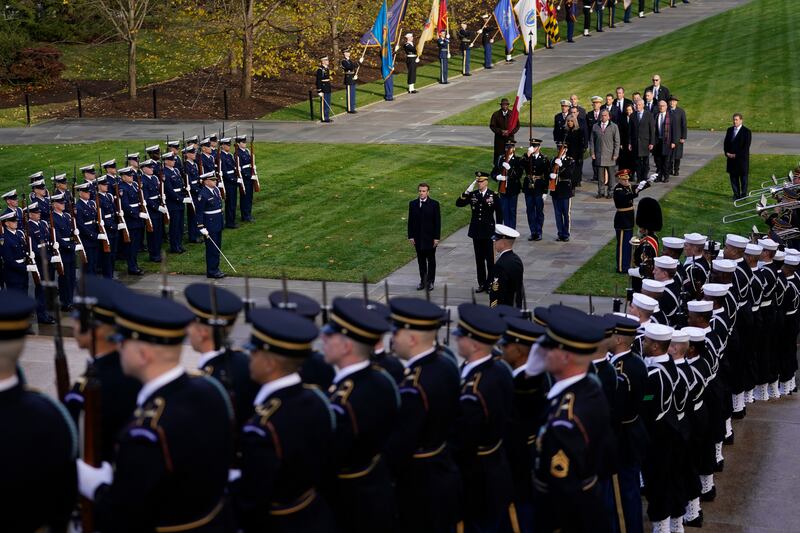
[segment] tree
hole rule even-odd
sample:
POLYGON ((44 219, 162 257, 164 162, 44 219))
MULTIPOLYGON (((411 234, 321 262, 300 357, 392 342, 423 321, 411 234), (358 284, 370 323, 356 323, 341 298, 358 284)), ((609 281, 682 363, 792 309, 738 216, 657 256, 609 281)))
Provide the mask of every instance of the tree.
POLYGON ((120 39, 127 43, 128 51, 128 90, 130 99, 135 99, 137 95, 136 64, 136 50, 138 34, 151 8, 151 0, 91 0, 92 4, 97 7, 102 16, 109 22, 115 33, 120 39))

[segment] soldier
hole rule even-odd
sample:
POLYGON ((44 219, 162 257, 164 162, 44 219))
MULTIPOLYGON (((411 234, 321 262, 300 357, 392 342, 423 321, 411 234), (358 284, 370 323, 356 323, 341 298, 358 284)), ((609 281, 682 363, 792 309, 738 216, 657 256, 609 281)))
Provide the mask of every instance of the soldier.
POLYGON ((97 193, 95 201, 96 207, 100 213, 101 226, 106 237, 109 247, 109 252, 105 251, 102 245, 102 239, 98 236, 100 246, 98 250, 98 270, 101 275, 108 279, 113 279, 114 269, 114 263, 116 256, 119 243, 118 234, 117 214, 114 196, 109 190, 108 175, 104 175, 97 178, 96 182, 97 186, 97 193))
POLYGON ((140 174, 139 155, 138 151, 135 153, 131 153, 126 155, 126 165, 134 170, 134 175, 137 176, 140 174))
POLYGON ((616 254, 616 273, 626 273, 630 265, 632 250, 631 240, 633 236, 634 218, 634 200, 645 187, 646 181, 641 183, 634 189, 629 183, 630 173, 629 169, 622 169, 616 173, 617 183, 613 190, 613 197, 616 210, 614 218, 614 227, 617 239, 616 254))
POLYGON ((488 176, 482 172, 476 172, 476 178, 456 201, 456 207, 470 206, 472 212, 468 235, 472 239, 476 263, 478 287, 474 291, 479 293, 489 290, 489 278, 493 265, 493 255, 491 238, 494 233, 495 223, 499 224, 503 223, 501 206, 497 194, 488 189, 488 176), (477 183, 478 190, 474 190, 477 183))
POLYGON ((566 157, 564 161, 557 158, 553 159, 553 163, 561 165, 557 175, 551 172, 548 177, 552 180, 556 180, 555 190, 550 193, 557 229, 557 236, 556 241, 561 242, 568 242, 570 238, 571 222, 571 199, 574 195, 574 183, 572 176, 576 168, 578 168, 578 164, 572 157, 566 157))
POLYGON ((574 33, 575 23, 577 20, 577 0, 566 0, 566 15, 565 17, 567 25, 567 42, 574 43, 574 33))
POLYGON ((26 264, 28 256, 28 246, 26 242, 24 232, 18 228, 20 224, 15 213, 11 210, 0 216, 3 230, 0 250, 4 266, 4 279, 6 288, 16 290, 27 295, 29 280, 29 276, 26 264))
MULTIPOLYGON (((385 339, 382 335, 375 344, 369 359, 373 365, 383 370, 392 377, 398 385, 402 382, 405 376, 403 363, 387 348, 385 339)), ((372 300, 368 300, 366 304, 367 309, 379 315, 382 319, 388 323, 391 321, 391 313, 389 307, 382 303, 372 300)))
POLYGON ((520 159, 515 156, 515 141, 510 139, 506 141, 504 148, 504 155, 499 156, 495 162, 495 166, 492 172, 494 178, 498 183, 498 188, 504 223, 512 229, 516 229, 516 214, 519 194, 521 190, 521 175, 523 171, 520 159))
POLYGON ((127 270, 129 275, 142 276, 143 272, 138 265, 137 254, 142 243, 144 227, 143 220, 147 218, 147 212, 141 212, 139 187, 134 178, 135 169, 131 167, 125 167, 119 170, 121 180, 119 186, 120 201, 124 218, 130 235, 130 242, 126 248, 127 270))
POLYGON ((44 178, 41 178, 31 182, 32 191, 30 195, 30 203, 36 202, 42 217, 49 220, 50 210, 49 194, 46 188, 44 178))
POLYGON ((218 381, 227 391, 234 409, 235 428, 238 430, 253 414, 253 402, 259 386, 251 379, 249 368, 251 358, 243 352, 231 349, 227 338, 242 308, 242 300, 229 290, 200 283, 194 283, 185 288, 184 293, 188 306, 195 316, 186 331, 192 348, 201 355, 198 365, 199 370, 218 381))
POLYGON ((346 109, 347 113, 357 113, 356 106, 356 84, 357 76, 356 74, 358 63, 350 59, 351 55, 351 50, 348 48, 343 51, 344 59, 341 60, 341 66, 343 70, 344 80, 344 84, 346 92, 346 109))
POLYGON ((160 146, 161 145, 157 144, 144 148, 148 158, 154 162, 153 167, 154 172, 153 172, 155 176, 160 176, 162 171, 161 158, 160 146))
POLYGON ((547 194, 547 180, 545 176, 549 175, 550 163, 549 158, 540 152, 542 139, 532 139, 531 144, 522 160, 521 165, 525 172, 522 188, 525 198, 527 220, 530 233, 528 241, 541 241, 542 230, 544 221, 544 198, 547 194))
POLYGON ((148 215, 153 228, 152 232, 147 231, 147 248, 150 262, 159 263, 162 261, 161 253, 164 231, 164 221, 162 215, 168 213, 166 207, 161 205, 161 183, 159 177, 153 173, 157 164, 154 160, 149 159, 141 163, 142 174, 140 184, 147 210, 148 215))
POLYGON ((183 172, 180 148, 180 141, 176 140, 166 142, 167 151, 165 155, 169 154, 173 154, 175 162, 175 167, 181 175, 183 172))
POLYGON ((631 300, 629 310, 630 314, 638 319, 640 324, 639 331, 632 345, 632 352, 639 357, 644 358, 644 330, 648 323, 657 323, 651 320, 653 313, 657 312, 658 302, 654 298, 640 293, 634 293, 631 300))
POLYGON ((236 221, 236 211, 238 195, 238 189, 236 173, 236 165, 234 155, 230 152, 231 144, 231 139, 227 137, 220 139, 221 150, 219 155, 220 163, 220 171, 226 192, 225 199, 225 229, 235 229, 239 227, 236 221))
POLYGON ((259 309, 252 312, 252 329, 248 349, 252 352, 251 376, 261 386, 253 402, 255 414, 243 427, 241 441, 242 456, 241 477, 234 492, 240 525, 245 531, 308 532, 328 532, 334 529, 332 510, 318 492, 325 472, 330 468, 330 443, 334 435, 334 419, 329 402, 317 388, 303 385, 298 371, 312 351, 312 343, 319 332, 312 322, 297 314, 282 309, 259 309))
POLYGON ((596 20, 596 30, 598 33, 603 32, 602 26, 603 24, 603 16, 605 8, 605 4, 607 0, 595 0, 594 5, 596 20))
POLYGON ((458 402, 460 383, 457 366, 436 348, 437 329, 443 324, 443 310, 435 304, 414 298, 392 298, 390 302, 394 349, 406 369, 400 384, 401 406, 395 426, 386 448, 387 461, 395 476, 399 518, 398 531, 409 533, 423 531, 438 532, 452 530, 458 520, 460 477, 448 445, 458 413, 458 402))
POLYGON ((472 45, 473 32, 467 29, 467 22, 462 22, 458 31, 458 35, 460 44, 460 49, 462 57, 462 75, 467 76, 471 76, 470 69, 470 58, 472 45))
POLYGON ((235 152, 235 156, 238 176, 240 177, 244 185, 244 193, 241 194, 240 203, 240 213, 242 222, 253 222, 252 210, 254 187, 254 183, 257 179, 257 170, 251 152, 247 147, 247 135, 240 135, 235 138, 237 146, 235 152))
MULTIPOLYGON (((28 225, 27 230, 30 241, 30 247, 34 254, 33 260, 35 261, 37 269, 42 279, 45 279, 45 261, 41 258, 42 250, 48 254, 51 244, 50 228, 47 221, 42 220, 38 202, 35 202, 28 205, 27 209, 28 221, 28 225)), ((37 304, 36 308, 37 322, 40 324, 55 324, 55 319, 49 314, 47 301, 44 289, 41 284, 34 285, 34 292, 37 304)), ((47 261, 49 279, 53 279, 54 275, 54 271, 51 264, 47 261)))
POLYGON ((707 280, 710 269, 710 265, 703 254, 703 249, 708 240, 706 236, 700 234, 695 232, 695 233, 684 234, 685 275, 684 290, 690 295, 691 299, 696 299, 700 292, 700 288, 707 280))
POLYGON ((220 279, 226 276, 219 268, 224 218, 222 212, 223 203, 219 190, 216 186, 217 178, 213 171, 200 175, 200 181, 204 184, 197 197, 196 208, 197 226, 200 233, 205 239, 206 274, 208 278, 220 279))
POLYGON ((485 306, 474 304, 461 304, 458 308, 459 322, 453 333, 457 339, 458 353, 465 361, 461 371, 462 386, 460 400, 460 411, 453 440, 455 455, 462 474, 464 495, 463 512, 465 531, 489 530, 496 531, 511 501, 513 485, 509 466, 503 443, 512 411, 512 377, 506 365, 492 356, 492 347, 506 330, 505 323, 495 312, 485 306))
MULTIPOLYGON (((65 209, 70 210, 73 203, 73 199, 68 184, 66 174, 60 174, 53 177, 54 187, 53 195, 60 194, 64 194, 64 199, 65 209)), ((52 203, 52 197, 50 199, 52 203)))
POLYGON ((661 283, 663 287, 663 291, 659 300, 659 309, 663 314, 664 319, 666 320, 665 324, 675 327, 679 327, 686 324, 675 324, 682 304, 681 295, 681 284, 676 278, 676 272, 679 262, 671 257, 665 255, 654 258, 654 280, 661 283))
POLYGON ((183 165, 184 173, 185 203, 189 203, 187 218, 187 234, 189 243, 198 243, 202 241, 197 227, 196 218, 196 204, 201 185, 199 181, 200 170, 199 165, 196 159, 197 154, 195 145, 188 145, 181 150, 184 155, 183 165), (190 203, 185 201, 190 199, 190 203))
POLYGON ((170 222, 168 231, 169 239, 169 247, 170 253, 177 254, 181 254, 186 251, 183 247, 182 242, 184 226, 184 207, 185 189, 181 175, 176 166, 177 157, 171 152, 164 155, 163 160, 163 178, 164 176, 163 188, 166 198, 166 206, 169 213, 170 222))
POLYGON ((419 58, 417 54, 416 48, 413 42, 413 34, 408 32, 405 36, 406 41, 403 45, 403 49, 406 57, 408 93, 418 93, 415 88, 417 64, 419 63, 419 58))
POLYGON ((107 462, 96 468, 78 460, 79 490, 84 497, 94 501, 95 526, 99 531, 125 529, 141 531, 158 529, 189 530, 203 523, 208 530, 221 531, 225 529, 223 508, 232 448, 230 428, 232 423, 230 402, 217 382, 205 376, 190 375, 180 366, 181 348, 186 328, 193 318, 192 312, 170 299, 127 293, 123 298, 115 298, 117 338, 121 347, 121 365, 124 373, 142 383, 132 421, 119 436, 114 468, 107 462))
POLYGON ((792 354, 792 347, 798 333, 798 327, 797 312, 800 307, 800 292, 798 279, 796 273, 800 260, 800 255, 787 253, 782 272, 785 285, 785 292, 781 310, 784 316, 784 326, 778 341, 780 346, 779 393, 784 396, 792 394, 795 388, 794 382, 797 369, 796 349, 792 354))
POLYGON ((142 384, 123 372, 120 360, 119 345, 113 340, 115 320, 115 299, 123 298, 132 293, 121 283, 88 274, 82 282, 82 302, 72 314, 72 327, 74 336, 79 348, 88 352, 90 357, 85 374, 75 383, 63 400, 76 425, 80 427, 80 416, 86 407, 86 393, 87 379, 90 374, 98 380, 100 412, 95 414, 100 420, 100 457, 102 461, 113 462, 118 433, 127 425, 136 406, 136 399, 142 384))
POLYGON ((482 14, 481 17, 484 21, 484 27, 478 30, 478 34, 481 35, 484 52, 484 68, 489 69, 493 69, 492 44, 494 43, 494 39, 492 36, 492 31, 493 29, 488 23, 490 16, 487 14, 482 14))
POLYGON ((111 159, 101 164, 101 168, 105 171, 104 177, 105 176, 107 185, 109 190, 113 195, 119 180, 117 167, 115 159, 111 159))
POLYGON ((97 213, 95 201, 91 199, 92 195, 96 195, 97 187, 95 181, 83 183, 74 187, 78 192, 78 199, 75 206, 75 223, 78 230, 81 241, 83 243, 87 261, 83 268, 83 272, 93 274, 97 272, 99 245, 100 240, 108 240, 107 236, 99 232, 97 213))
MULTIPOLYGON (((90 199, 94 201, 96 190, 96 186, 95 181, 97 177, 97 172, 93 163, 79 168, 85 183, 89 184, 89 189, 90 199)), ((77 202, 76 205, 77 208, 77 202)))
MULTIPOLYGON (((643 278, 652 278, 653 260, 659 255, 659 247, 657 231, 661 230, 663 223, 660 205, 657 200, 650 198, 643 198, 639 203, 636 212, 636 223, 639 228, 639 241, 633 252, 633 267, 637 269, 643 278)), ((639 291, 642 283, 633 278, 633 288, 635 292, 639 291)))
POLYGON ((210 138, 205 138, 199 142, 201 152, 200 157, 200 164, 198 171, 201 175, 210 172, 215 172, 217 171, 215 155, 211 146, 211 142, 210 138))
POLYGON ((495 307, 502 304, 522 308, 524 299, 523 273, 524 269, 522 261, 512 249, 516 238, 520 236, 519 232, 502 224, 496 224, 493 238, 496 257, 491 272, 492 281, 489 292, 490 307, 495 307))
POLYGON ((439 32, 439 36, 437 40, 438 54, 440 65, 440 69, 439 84, 448 84, 448 61, 450 57, 449 46, 449 37, 446 30, 443 29, 439 32))
POLYGON ((376 343, 389 329, 389 324, 379 315, 368 309, 361 300, 337 298, 333 301, 330 319, 321 332, 326 363, 337 366, 337 372, 330 390, 330 398, 336 417, 336 429, 332 448, 336 458, 336 474, 330 485, 329 498, 341 530, 355 533, 393 530, 394 525, 395 503, 390 473, 382 454, 393 429, 399 406, 399 396, 395 382, 386 372, 370 363, 369 358, 376 343))
POLYGON ((554 142, 558 146, 565 140, 566 130, 566 121, 568 117, 571 105, 569 100, 562 99, 560 103, 561 107, 561 112, 556 114, 554 117, 553 138, 554 142))
MULTIPOLYGON (((596 0, 590 1, 584 0, 583 5, 583 36, 589 36, 589 31, 591 27, 591 14, 593 5, 596 0)), ((645 1, 641 0, 639 1, 645 1)))
POLYGON ((673 404, 676 413, 678 435, 671 450, 670 465, 672 472, 672 503, 670 515, 670 531, 682 529, 684 516, 689 502, 687 482, 697 479, 688 460, 688 444, 692 430, 690 412, 694 408, 690 400, 690 391, 694 384, 694 377, 691 369, 686 359, 689 343, 689 335, 679 329, 674 329, 668 352, 677 370, 677 378, 674 383, 673 404))
POLYGON ((320 112, 321 122, 326 123, 332 123, 331 114, 332 114, 330 105, 331 99, 331 73, 329 69, 329 59, 327 55, 320 59, 320 65, 316 71, 316 84, 317 94, 320 99, 320 112))
POLYGON ((75 245, 73 238, 73 224, 71 215, 65 212, 65 199, 63 193, 50 196, 52 204, 53 224, 52 231, 55 235, 53 247, 58 252, 63 270, 63 274, 58 275, 58 291, 62 311, 71 311, 76 278, 75 245))
POLYGON ((679 237, 662 237, 662 251, 663 255, 668 256, 678 261, 675 274, 675 279, 681 287, 686 284, 686 269, 684 264, 680 263, 681 256, 684 250, 685 244, 684 239, 679 237))
POLYGON ((30 318, 36 304, 23 293, 12 291, 0 291, 0 359, 0 424, 8 429, 0 441, 0 452, 5 459, 3 463, 3 481, 0 497, 7 512, 3 520, 3 529, 9 531, 67 531, 77 495, 75 461, 77 454, 76 429, 63 407, 47 395, 25 386, 18 374, 18 365, 25 346, 25 336, 30 326, 30 318))
POLYGON ((16 189, 14 189, 4 194, 0 197, 5 201, 6 205, 6 209, 4 212, 4 214, 11 211, 15 212, 17 215, 18 224, 22 224, 23 219, 22 212, 21 208, 19 208, 18 197, 16 189))

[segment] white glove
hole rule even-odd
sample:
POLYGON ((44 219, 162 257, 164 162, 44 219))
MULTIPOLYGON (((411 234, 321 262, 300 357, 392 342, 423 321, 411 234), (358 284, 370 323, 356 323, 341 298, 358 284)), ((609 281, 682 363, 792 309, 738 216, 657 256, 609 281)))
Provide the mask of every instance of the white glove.
POLYGON ((34 264, 28 264, 26 267, 27 272, 36 273, 38 273, 38 270, 36 265, 34 264))
POLYGON ((50 263, 61 263, 61 257, 57 255, 55 255, 50 259, 50 263))
POLYGON ((504 161, 502 164, 503 168, 506 168, 504 169, 509 170, 511 168, 510 164, 504 161))
POLYGON ((80 244, 75 246, 75 252, 84 251, 84 248, 82 244, 80 244))
POLYGON ((202 228, 201 227, 200 232, 204 237, 209 237, 209 233, 207 229, 206 228, 202 228))
POLYGON ((166 207, 162 205, 158 207, 158 211, 164 214, 168 214, 168 211, 166 207))
POLYGON ((28 256, 31 260, 35 260, 36 256, 34 252, 30 251, 32 252, 28 252, 28 256))
POLYGON ((470 43, 469 48, 472 48, 473 47, 473 43, 470 43))
POLYGON ((477 32, 478 35, 481 35, 483 33, 483 29, 479 29, 477 32))
POLYGON ((144 212, 140 212, 139 214, 139 218, 144 219, 148 219, 150 218, 148 213, 144 212))
POLYGON ((637 192, 641 192, 644 188, 647 182, 645 181, 639 183, 636 189, 637 192))
POLYGON ((555 173, 550 173, 549 176, 550 179, 553 180, 557 179, 557 174, 555 173))
POLYGON ((241 474, 242 474, 240 469, 229 469, 228 476, 228 482, 231 483, 241 478, 241 474))
POLYGON ((415 59, 415 63, 419 63, 420 62, 420 58, 418 57, 415 59))
POLYGON ((559 166, 563 166, 563 162, 561 158, 556 158, 553 162, 559 166))
POLYGON ((53 247, 55 250, 59 250, 60 246, 61 245, 57 242, 56 241, 53 245, 53 247))
POLYGON ((531 347, 525 369, 525 373, 530 376, 536 376, 542 374, 545 370, 545 361, 546 351, 538 342, 531 347))
POLYGON ((359 58, 359 62, 361 65, 364 61, 364 57, 360 57, 362 58, 359 58))
POLYGON ((104 233, 99 233, 97 239, 103 241, 108 241, 108 236, 104 233))
POLYGON ((124 213, 123 211, 119 211, 118 213, 117 211, 117 215, 122 218, 124 218, 124 213))
POLYGON ((448 52, 447 54, 447 58, 449 59, 453 56, 450 55, 452 54, 448 52))
POLYGON ((534 147, 532 146, 530 146, 527 151, 528 155, 532 155, 534 152, 534 147))
POLYGON ((320 97, 324 96, 323 95, 323 92, 320 91, 316 94, 320 97))
POLYGON ((109 463, 104 461, 99 468, 90 466, 81 459, 76 460, 78 475, 79 493, 88 499, 93 500, 95 492, 100 485, 105 484, 110 484, 113 480, 113 470, 109 463))
POLYGON ((183 199, 183 203, 186 204, 191 204, 192 202, 191 198, 190 197, 186 197, 183 199))
POLYGON ((73 235, 78 236, 80 235, 80 233, 78 229, 76 227, 73 231, 73 235))
POLYGON ((497 175, 496 178, 497 181, 500 182, 507 181, 507 179, 506 177, 501 175, 497 175))
POLYGON ((354 75, 353 78, 354 82, 356 80, 358 80, 358 75, 354 75))
POLYGON ((647 181, 651 183, 655 182, 656 178, 657 180, 657 175, 655 174, 651 176, 647 181))
POLYGON ((126 229, 126 224, 124 223, 120 223, 118 224, 117 225, 117 230, 122 230, 126 229))
POLYGON ((473 181, 468 187, 466 191, 468 193, 472 192, 473 191, 477 181, 475 180, 473 180, 473 181))
POLYGON ((494 38, 491 38, 489 42, 492 43, 494 43, 494 38))

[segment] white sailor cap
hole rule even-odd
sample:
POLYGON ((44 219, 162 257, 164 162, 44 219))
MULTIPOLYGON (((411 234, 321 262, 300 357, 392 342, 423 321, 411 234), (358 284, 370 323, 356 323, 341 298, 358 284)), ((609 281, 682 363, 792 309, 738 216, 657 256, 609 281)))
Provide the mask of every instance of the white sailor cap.
POLYGON ((671 341, 675 343, 687 343, 690 341, 690 337, 689 333, 681 329, 673 330, 671 341))
POLYGON ((787 255, 800 255, 800 250, 799 250, 792 248, 785 248, 784 250, 787 255))
POLYGON ((738 248, 744 249, 749 242, 749 240, 742 236, 734 234, 727 234, 726 237, 725 244, 733 247, 738 248))
POLYGON ((713 312, 713 302, 706 300, 691 300, 687 302, 687 308, 689 312, 702 313, 713 312))
POLYGON ((684 327, 681 331, 688 335, 690 342, 705 342, 705 331, 703 328, 695 327, 684 327))
POLYGON ((120 175, 126 175, 133 174, 134 172, 134 168, 129 166, 127 166, 122 168, 118 171, 120 175))
POLYGON ((638 267, 630 267, 628 270, 628 275, 631 277, 641 278, 642 277, 640 271, 638 267))
POLYGON ((133 153, 130 153, 126 155, 126 160, 138 160, 139 156, 139 153, 137 152, 133 153))
POLYGON ((624 317, 634 321, 639 322, 640 318, 634 315, 621 312, 614 312, 613 315, 618 316, 624 317))
POLYGON ((198 135, 194 135, 185 139, 185 143, 186 145, 190 144, 195 143, 198 141, 198 135))
POLYGON ((599 95, 595 95, 590 98, 591 102, 601 102, 604 100, 599 95))
POLYGON ((27 212, 33 211, 38 212, 39 210, 38 202, 33 202, 23 209, 23 211, 29 211, 27 212))
POLYGON ((662 269, 676 269, 679 264, 678 260, 668 256, 659 256, 654 259, 654 265, 662 269))
POLYGON ((90 192, 90 188, 92 184, 93 183, 86 181, 88 182, 85 182, 75 186, 75 189, 79 191, 86 192, 90 192))
POLYGON ((707 283, 702 286, 702 290, 704 295, 710 297, 721 297, 726 295, 730 286, 729 284, 707 283))
POLYGON ((94 164, 90 164, 90 165, 83 166, 78 170, 81 170, 83 172, 95 173, 96 172, 95 169, 94 164))
POLYGON ((560 101, 560 105, 563 106, 571 106, 571 102, 567 99, 563 99, 560 101))
POLYGON ((18 190, 14 189, 12 190, 7 192, 3 194, 0 198, 7 199, 12 199, 16 197, 17 195, 17 191, 18 190))
POLYGON ((116 161, 115 159, 111 159, 102 163, 101 165, 103 168, 116 167, 116 161))
POLYGON ((62 173, 64 174, 59 174, 54 176, 52 179, 55 182, 66 182, 67 178, 66 173, 62 173))
POLYGON ((158 152, 160 151, 160 145, 158 144, 144 148, 147 153, 158 152))
POLYGON ((785 265, 793 266, 797 266, 800 262, 800 255, 796 254, 787 254, 785 257, 784 261, 785 265))
POLYGON ((772 251, 777 250, 779 244, 770 238, 766 238, 764 239, 760 239, 756 242, 760 245, 766 250, 772 251))
POLYGON ((174 140, 172 141, 167 141, 166 144, 168 147, 172 147, 179 148, 180 146, 180 141, 174 140))
POLYGON ((44 179, 40 179, 30 183, 30 186, 33 188, 46 185, 45 184, 45 180, 44 179))
POLYGON ((645 327, 645 337, 658 341, 668 341, 672 339, 673 329, 672 327, 666 325, 654 323, 648 323, 645 327))
POLYGON ((31 180, 37 180, 43 177, 43 171, 39 171, 30 175, 29 178, 31 180))
POLYGON ((144 168, 156 166, 156 161, 152 159, 148 159, 140 163, 140 167, 144 168))
POLYGON ((63 193, 54 194, 50 196, 51 203, 52 202, 54 202, 65 203, 66 201, 65 193, 61 192, 63 193))
POLYGON ((229 137, 223 137, 225 138, 221 138, 219 141, 220 144, 231 144, 231 138, 229 137))
POLYGON ((658 294, 663 293, 666 283, 662 282, 651 279, 644 279, 642 282, 642 290, 649 292, 658 294))
POLYGON ((208 137, 204 137, 199 143, 200 146, 203 147, 210 147, 211 139, 208 137))
POLYGON ((203 180, 210 179, 217 179, 217 177, 214 171, 210 171, 212 172, 207 172, 199 176, 199 179, 203 180))
POLYGON ((409 32, 409 33, 404 34, 405 38, 409 38, 413 37, 413 34, 409 32))
POLYGON ((0 221, 4 222, 7 221, 17 221, 17 212, 12 210, 0 215, 0 221))
POLYGON ((775 254, 773 258, 774 261, 784 261, 785 257, 785 252, 778 250, 775 254))
POLYGON ((632 305, 634 305, 638 308, 647 311, 655 312, 658 308, 658 304, 656 300, 650 297, 640 293, 634 293, 632 299, 632 305))
POLYGON ((712 270, 720 272, 726 272, 733 273, 736 269, 736 264, 734 261, 726 259, 714 259, 712 262, 712 270))
POLYGON ((745 254, 750 255, 760 255, 763 249, 762 245, 750 243, 746 246, 745 250, 745 254))
POLYGON ((684 245, 684 239, 676 237, 663 237, 662 240, 663 245, 665 248, 676 249, 683 249, 684 245))
POLYGON ((684 240, 686 244, 697 245, 704 245, 707 241, 707 236, 694 232, 693 233, 685 234, 684 236, 684 240))
POLYGON ((519 237, 520 233, 516 230, 508 226, 501 224, 495 224, 495 233, 492 238, 493 240, 510 239, 515 239, 519 237))

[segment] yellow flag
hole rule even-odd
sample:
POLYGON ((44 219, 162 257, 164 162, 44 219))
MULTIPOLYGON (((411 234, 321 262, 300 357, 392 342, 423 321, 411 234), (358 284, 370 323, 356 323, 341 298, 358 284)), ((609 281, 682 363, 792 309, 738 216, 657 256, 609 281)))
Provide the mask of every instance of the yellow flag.
POLYGON ((423 50, 425 43, 433 39, 436 35, 436 29, 438 24, 439 10, 439 0, 433 0, 431 10, 429 16, 426 20, 424 27, 417 44, 417 55, 422 57, 423 50))

